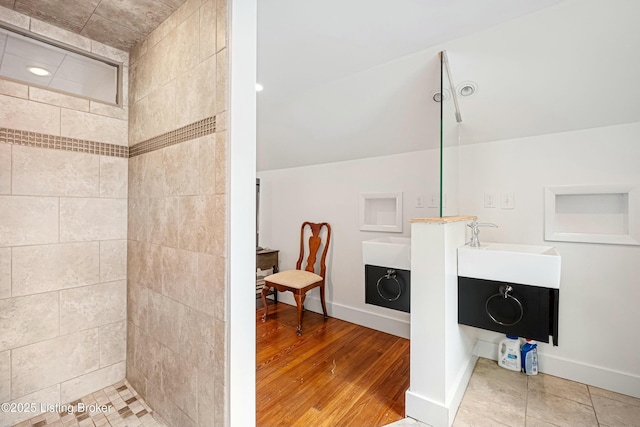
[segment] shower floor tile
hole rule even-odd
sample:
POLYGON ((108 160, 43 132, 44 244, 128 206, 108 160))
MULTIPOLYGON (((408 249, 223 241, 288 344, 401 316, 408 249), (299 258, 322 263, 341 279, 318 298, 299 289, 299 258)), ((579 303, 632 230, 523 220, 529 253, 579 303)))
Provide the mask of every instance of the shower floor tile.
POLYGON ((113 385, 83 397, 66 405, 60 405, 60 412, 48 412, 17 424, 13 427, 167 427, 163 422, 155 418, 151 409, 127 381, 124 380, 113 385))

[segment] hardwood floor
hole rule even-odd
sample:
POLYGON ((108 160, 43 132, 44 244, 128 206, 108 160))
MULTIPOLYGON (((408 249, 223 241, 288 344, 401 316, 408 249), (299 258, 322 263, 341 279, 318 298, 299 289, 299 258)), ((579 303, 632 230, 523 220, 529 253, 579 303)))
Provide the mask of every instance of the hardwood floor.
POLYGON ((257 401, 257 427, 268 427, 363 426, 370 427, 382 426, 404 418, 405 391, 409 388, 409 340, 332 318, 325 322, 322 315, 309 311, 304 312, 302 337, 296 336, 296 308, 281 302, 274 305, 269 301, 269 316, 266 322, 261 321, 263 310, 259 305, 256 313, 257 345, 256 391, 257 401))

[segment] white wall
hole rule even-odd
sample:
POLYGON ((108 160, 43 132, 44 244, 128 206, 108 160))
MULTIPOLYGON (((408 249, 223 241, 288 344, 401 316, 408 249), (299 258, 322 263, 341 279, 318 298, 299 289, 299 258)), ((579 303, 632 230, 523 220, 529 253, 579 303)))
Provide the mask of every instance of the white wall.
MULTIPOLYGON (((637 303, 640 298, 638 279, 640 275, 640 246, 631 246, 544 241, 543 208, 543 190, 545 186, 566 185, 630 184, 640 189, 640 146, 636 140, 640 130, 640 122, 630 124, 486 143, 460 146, 460 212, 478 216, 479 221, 497 223, 499 228, 482 230, 481 241, 492 241, 556 246, 562 257, 559 318, 559 347, 541 343, 539 350, 541 371, 618 391, 640 397, 640 365, 638 361, 640 342, 636 339, 640 316, 637 303), (483 208, 483 193, 515 192, 515 209, 483 208)), ((496 343, 501 335, 483 331, 480 340, 496 343)), ((636 226, 640 226, 640 218, 635 218, 636 226)))
MULTIPOLYGON (((417 217, 439 216, 436 208, 415 208, 415 201, 418 196, 425 200, 427 194, 438 191, 438 150, 425 150, 410 153, 305 167, 258 172, 261 182, 260 221, 260 245, 280 250, 280 269, 295 268, 299 245, 299 227, 303 221, 329 222, 332 227, 332 241, 328 258, 327 301, 329 315, 405 337, 409 337, 408 314, 386 308, 365 304, 364 268, 361 241, 387 235, 410 236, 409 219, 417 217), (392 192, 403 191, 403 234, 359 231, 359 192, 392 192)), ((307 299, 307 308, 320 312, 319 290, 312 290, 307 299)), ((295 304, 290 296, 282 294, 284 301, 295 304)))
MULTIPOLYGON (((477 215, 481 221, 498 223, 499 229, 482 229, 481 240, 534 244, 550 244, 543 240, 543 187, 548 185, 631 184, 640 186, 637 101, 638 85, 629 84, 638 66, 638 57, 627 53, 637 51, 636 1, 616 0, 614 6, 593 0, 570 0, 550 9, 439 46, 433 52, 446 48, 452 65, 454 81, 475 80, 480 89, 477 95, 462 101, 461 142, 480 141, 484 143, 460 147, 459 171, 460 191, 458 200, 460 215, 477 215), (484 209, 483 193, 515 192, 515 210, 484 209), (497 103, 489 104, 480 95, 502 91, 497 103), (590 126, 617 123, 610 127, 586 128, 584 117, 592 119, 590 126), (531 102, 535 93, 551 94, 540 102, 531 102), (605 92, 584 93, 584 88, 607 87, 605 92), (628 90, 611 90, 613 83, 626 83, 628 90), (551 89, 551 83, 560 83, 560 90, 551 89), (564 133, 561 129, 588 128, 564 133), (614 55, 619 62, 606 61, 614 55), (515 139, 524 134, 537 136, 515 139)), ((281 268, 293 265, 297 254, 298 224, 306 219, 331 221, 335 235, 330 259, 328 300, 335 316, 377 328, 384 315, 400 323, 408 319, 401 313, 364 304, 364 276, 361 259, 361 241, 381 234, 359 232, 357 220, 357 193, 364 191, 405 191, 405 218, 437 216, 435 209, 410 209, 417 194, 428 194, 438 186, 425 164, 435 165, 436 150, 314 166, 262 172, 261 245, 281 249, 281 268)), ((638 396, 640 388, 640 366, 636 360, 640 346, 632 328, 640 322, 640 315, 634 304, 640 295, 638 284, 640 247, 554 242, 561 254, 563 264, 560 304, 560 347, 541 345, 541 370, 549 373, 638 396)), ((355 96, 322 98, 327 111, 342 102, 360 109, 376 109, 355 96)), ((497 334, 480 333, 487 351, 481 354, 490 357, 497 334)), ((302 132, 295 141, 296 150, 305 149, 313 156, 302 132)), ((334 128, 337 122, 326 121, 317 114, 307 118, 334 128)), ((357 134, 345 134, 340 143, 346 147, 357 134)), ((287 157, 288 147, 274 151, 272 155, 287 157)), ((402 116, 399 103, 393 117, 402 116)), ((334 135, 344 130, 330 128, 334 135)))

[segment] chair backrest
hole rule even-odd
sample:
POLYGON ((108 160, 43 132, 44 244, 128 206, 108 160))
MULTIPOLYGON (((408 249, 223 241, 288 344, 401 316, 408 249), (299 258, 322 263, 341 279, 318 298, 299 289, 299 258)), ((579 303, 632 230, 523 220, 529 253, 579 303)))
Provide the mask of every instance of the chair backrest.
POLYGON ((322 228, 326 227, 326 239, 320 261, 320 276, 324 278, 326 277, 326 266, 325 262, 330 242, 331 234, 331 226, 327 223, 318 223, 304 222, 301 227, 300 248, 300 254, 296 266, 297 271, 301 269, 305 251, 304 237, 305 231, 305 227, 309 226, 311 233, 308 246, 309 252, 306 262, 305 270, 311 272, 315 273, 315 267, 318 251, 322 243, 322 239, 320 235, 322 228))

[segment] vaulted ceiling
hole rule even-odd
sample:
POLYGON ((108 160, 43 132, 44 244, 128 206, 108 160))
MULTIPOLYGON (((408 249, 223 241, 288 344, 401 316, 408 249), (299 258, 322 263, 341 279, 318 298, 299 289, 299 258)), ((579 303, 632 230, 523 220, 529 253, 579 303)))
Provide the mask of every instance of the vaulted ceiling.
POLYGON ((120 49, 127 51, 141 41, 180 6, 186 0, 0 0, 0 5, 67 30, 120 49))

